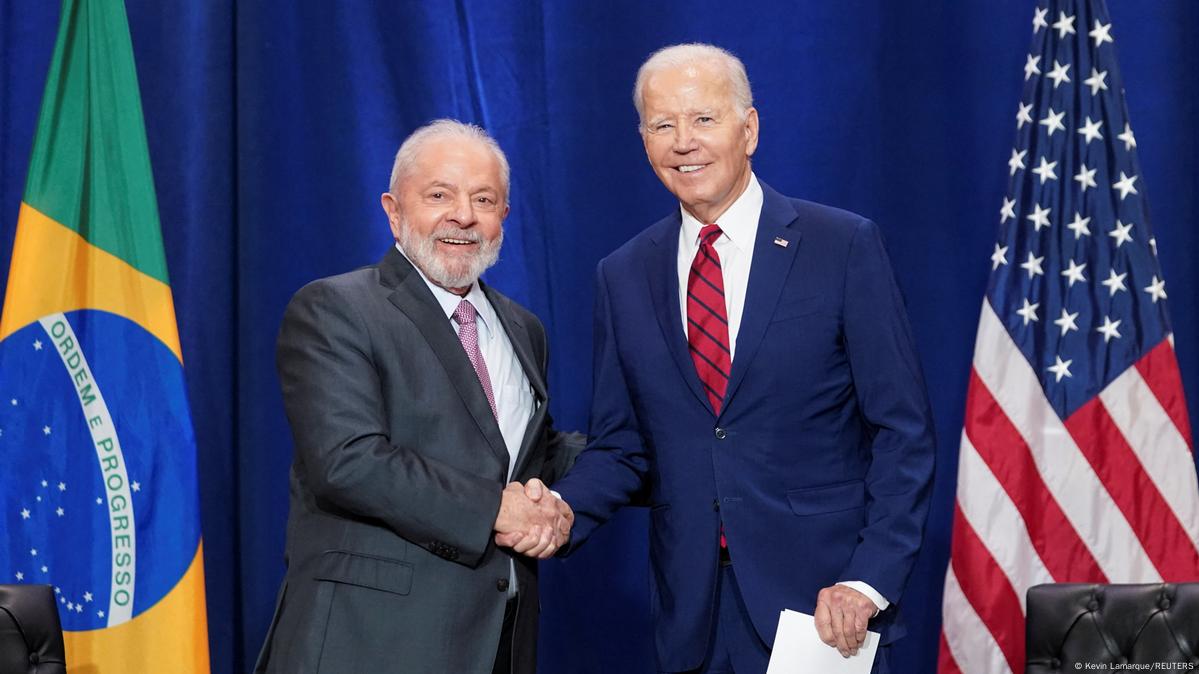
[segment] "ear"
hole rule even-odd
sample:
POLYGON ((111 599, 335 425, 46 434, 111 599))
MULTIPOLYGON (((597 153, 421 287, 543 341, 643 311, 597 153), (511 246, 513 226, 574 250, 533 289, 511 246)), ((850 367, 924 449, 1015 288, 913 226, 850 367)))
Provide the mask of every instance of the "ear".
POLYGON ((746 114, 744 134, 746 138, 746 153, 747 157, 752 157, 756 149, 758 143, 759 125, 759 120, 756 108, 750 107, 746 114))
POLYGON ((383 209, 387 215, 390 227, 394 238, 398 241, 400 237, 400 227, 402 219, 399 202, 395 195, 389 192, 384 192, 380 198, 381 204, 383 209))
POLYGON ((506 201, 501 216, 501 221, 506 220, 510 211, 510 206, 506 201))

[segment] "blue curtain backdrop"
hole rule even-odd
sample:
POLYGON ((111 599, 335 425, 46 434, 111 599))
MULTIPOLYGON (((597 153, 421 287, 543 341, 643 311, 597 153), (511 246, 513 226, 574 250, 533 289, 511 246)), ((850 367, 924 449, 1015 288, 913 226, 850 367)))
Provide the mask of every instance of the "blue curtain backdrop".
MULTIPOLYGON (((598 259, 675 206, 644 161, 629 93, 638 63, 660 45, 707 40, 731 49, 746 61, 761 114, 761 144, 754 163, 758 175, 781 191, 860 212, 881 223, 913 320, 938 426, 938 471, 927 540, 904 602, 912 634, 895 646, 898 673, 934 672, 965 388, 1010 151, 1035 0, 879 0, 647 3, 633 0, 350 2, 127 0, 198 441, 213 672, 248 670, 262 641, 281 574, 290 443, 273 366, 274 339, 285 302, 304 282, 378 260, 391 241, 379 203, 397 144, 417 125, 439 116, 480 122, 496 135, 513 162, 513 204, 503 256, 488 278, 537 313, 550 330, 552 411, 564 427, 585 428, 589 394, 592 273, 598 259)), ((1199 4, 1191 0, 1108 0, 1128 98, 1165 275, 1192 419, 1199 418, 1199 268, 1194 265, 1199 192, 1199 50, 1199 4)), ((653 671, 647 603, 645 512, 628 509, 571 560, 543 565, 542 672, 640 673, 653 671)), ((0 0, 0 281, 6 275, 35 121, 55 34, 58 3, 0 0)))

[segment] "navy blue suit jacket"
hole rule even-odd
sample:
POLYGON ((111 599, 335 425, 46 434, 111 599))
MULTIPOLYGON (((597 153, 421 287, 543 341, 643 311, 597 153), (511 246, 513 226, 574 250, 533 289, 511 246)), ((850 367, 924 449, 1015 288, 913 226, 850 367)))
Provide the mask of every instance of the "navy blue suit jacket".
POLYGON ((718 562, 719 526, 722 521, 742 593, 758 634, 771 645, 782 608, 813 613, 818 590, 842 580, 865 580, 894 605, 871 622, 886 644, 904 633, 897 611, 922 538, 933 471, 934 443, 931 414, 903 303, 876 224, 852 213, 782 196, 763 183, 764 201, 731 375, 721 414, 713 415, 691 360, 680 316, 677 265, 679 212, 659 221, 599 263, 595 317, 594 385, 589 445, 570 472, 554 486, 577 513, 569 553, 620 507, 647 494, 650 505, 651 604, 660 669, 683 671, 701 665, 710 631, 718 562))

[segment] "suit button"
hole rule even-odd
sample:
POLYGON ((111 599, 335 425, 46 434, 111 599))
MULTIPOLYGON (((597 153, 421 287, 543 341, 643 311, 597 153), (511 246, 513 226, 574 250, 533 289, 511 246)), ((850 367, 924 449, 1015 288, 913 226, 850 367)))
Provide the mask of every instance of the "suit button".
POLYGON ((718 499, 714 499, 712 503, 713 509, 714 511, 719 512, 720 508, 718 499))
POLYGON ((714 432, 716 438, 722 440, 727 437, 727 433, 723 428, 717 427, 714 432))
POLYGON ((497 581, 496 586, 498 591, 503 592, 507 592, 509 588, 509 580, 506 578, 502 578, 497 581))
POLYGON ((450 561, 456 560, 459 556, 459 552, 457 548, 449 547, 446 556, 450 561))

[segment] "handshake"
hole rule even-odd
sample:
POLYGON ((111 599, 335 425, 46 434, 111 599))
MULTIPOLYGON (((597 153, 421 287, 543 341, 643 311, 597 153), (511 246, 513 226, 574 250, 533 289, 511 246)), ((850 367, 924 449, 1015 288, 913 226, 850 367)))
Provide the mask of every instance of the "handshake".
POLYGON ((510 483, 503 491, 501 503, 494 527, 496 544, 537 559, 547 559, 568 541, 575 516, 569 505, 551 492, 541 480, 532 478, 523 486, 517 482, 510 483))

